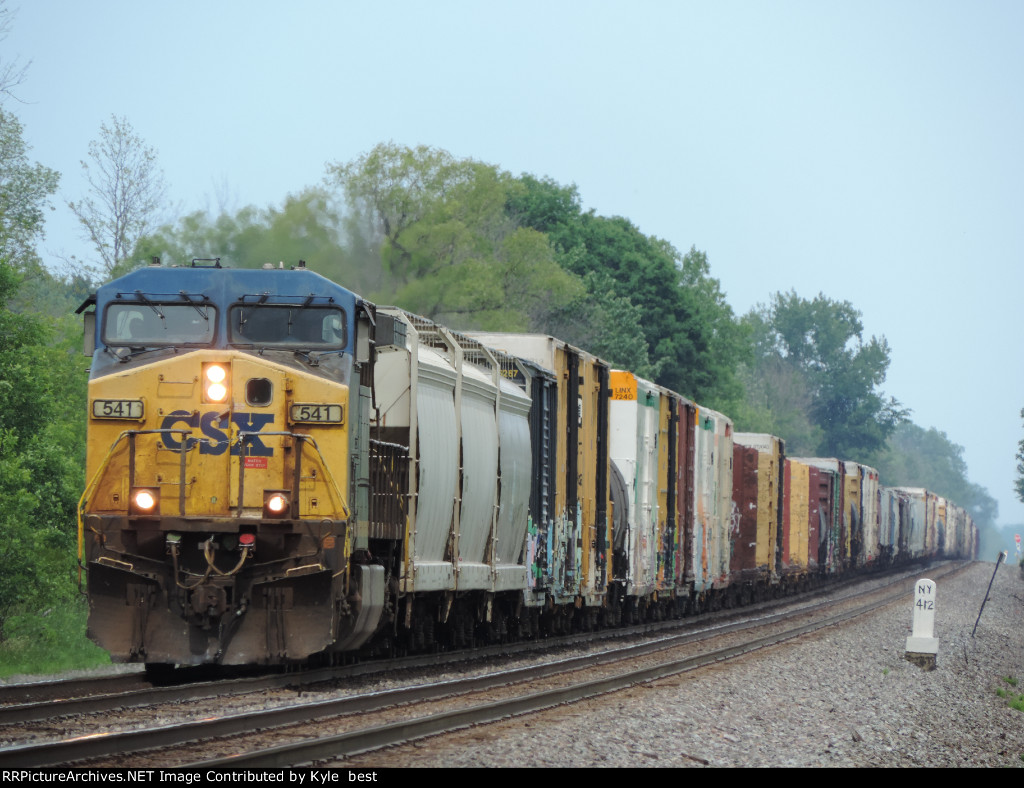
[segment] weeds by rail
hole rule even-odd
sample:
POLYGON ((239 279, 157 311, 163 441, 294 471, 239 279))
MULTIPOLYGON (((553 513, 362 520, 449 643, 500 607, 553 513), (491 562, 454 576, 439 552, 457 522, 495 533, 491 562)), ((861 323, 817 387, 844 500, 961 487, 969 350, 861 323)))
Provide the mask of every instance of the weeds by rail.
POLYGON ((59 601, 45 610, 38 612, 23 612, 10 617, 5 627, 7 638, 0 646, 0 680, 16 675, 47 675, 72 670, 88 669, 111 664, 108 655, 86 638, 86 620, 88 611, 84 598, 59 601))

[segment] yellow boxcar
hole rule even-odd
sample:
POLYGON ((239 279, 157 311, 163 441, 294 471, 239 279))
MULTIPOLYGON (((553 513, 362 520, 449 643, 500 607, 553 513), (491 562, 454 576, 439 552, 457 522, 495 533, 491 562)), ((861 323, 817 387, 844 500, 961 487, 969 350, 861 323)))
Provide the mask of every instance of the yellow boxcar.
MULTIPOLYGON (((784 513, 785 528, 783 537, 781 571, 786 575, 801 574, 809 570, 810 520, 812 514, 810 502, 810 466, 796 460, 786 459, 786 475, 784 513)), ((812 513, 817 516, 817 512, 812 513)))

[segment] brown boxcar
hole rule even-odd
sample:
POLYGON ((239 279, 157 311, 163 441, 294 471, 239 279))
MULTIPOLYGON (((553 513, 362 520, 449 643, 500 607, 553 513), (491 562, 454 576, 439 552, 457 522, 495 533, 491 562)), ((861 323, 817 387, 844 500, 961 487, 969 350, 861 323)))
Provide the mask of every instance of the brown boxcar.
POLYGON ((738 512, 732 536, 731 576, 733 583, 743 582, 764 585, 778 582, 780 536, 783 529, 783 496, 785 463, 784 442, 775 436, 753 433, 735 433, 734 439, 733 499, 738 512))
POLYGON ((842 500, 842 487, 841 478, 838 468, 821 465, 816 460, 796 458, 809 467, 810 511, 811 524, 809 528, 809 547, 818 572, 825 574, 835 574, 842 570, 841 554, 842 532, 841 524, 842 500))

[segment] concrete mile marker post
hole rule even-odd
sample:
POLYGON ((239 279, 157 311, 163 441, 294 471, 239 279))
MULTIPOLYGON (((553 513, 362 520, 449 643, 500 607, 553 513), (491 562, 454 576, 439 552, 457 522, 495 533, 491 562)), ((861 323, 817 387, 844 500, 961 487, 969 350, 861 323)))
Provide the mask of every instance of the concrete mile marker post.
POLYGON ((938 640, 933 637, 934 629, 936 589, 934 581, 927 579, 921 579, 916 582, 914 599, 912 633, 907 639, 905 658, 925 670, 934 670, 937 664, 938 640))

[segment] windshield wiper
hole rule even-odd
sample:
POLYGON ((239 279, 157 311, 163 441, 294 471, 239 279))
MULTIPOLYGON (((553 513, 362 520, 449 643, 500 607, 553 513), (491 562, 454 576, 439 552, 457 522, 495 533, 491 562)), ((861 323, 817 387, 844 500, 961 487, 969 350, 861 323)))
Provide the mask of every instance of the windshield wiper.
POLYGON ((319 366, 322 359, 328 356, 341 355, 346 352, 342 349, 315 350, 299 349, 292 351, 296 357, 303 358, 312 366, 319 366))
MULTIPOLYGON (((179 291, 179 295, 187 301, 200 315, 205 320, 209 320, 207 312, 200 308, 192 299, 191 295, 186 293, 185 291, 179 291)), ((206 300, 206 296, 202 295, 204 305, 206 300)))
POLYGON ((165 320, 165 317, 156 304, 149 300, 140 290, 136 290, 135 295, 139 300, 147 305, 159 316, 161 320, 165 320))
POLYGON ((175 354, 179 352, 177 347, 173 345, 159 346, 149 346, 139 345, 137 346, 120 346, 113 348, 105 346, 104 350, 114 358, 121 363, 127 363, 139 355, 165 350, 169 350, 175 354))

